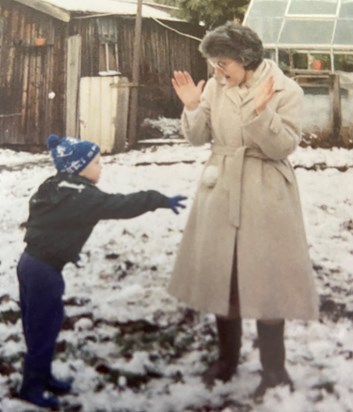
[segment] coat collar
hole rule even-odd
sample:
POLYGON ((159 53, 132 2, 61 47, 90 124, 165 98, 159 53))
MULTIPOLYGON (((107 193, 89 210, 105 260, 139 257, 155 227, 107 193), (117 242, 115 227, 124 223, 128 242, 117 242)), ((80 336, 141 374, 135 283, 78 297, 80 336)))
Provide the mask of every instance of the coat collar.
POLYGON ((61 182, 61 181, 65 181, 69 183, 78 184, 82 184, 91 186, 95 186, 95 184, 85 177, 79 175, 75 175, 71 174, 58 172, 54 177, 56 179, 61 182))
POLYGON ((216 81, 223 87, 224 87, 225 93, 231 100, 237 104, 245 105, 248 101, 253 99, 258 89, 263 82, 271 75, 273 76, 274 80, 274 88, 276 92, 284 89, 285 76, 273 60, 265 59, 260 65, 255 71, 253 75, 244 85, 235 87, 233 86, 229 87, 224 77, 216 77, 216 81))

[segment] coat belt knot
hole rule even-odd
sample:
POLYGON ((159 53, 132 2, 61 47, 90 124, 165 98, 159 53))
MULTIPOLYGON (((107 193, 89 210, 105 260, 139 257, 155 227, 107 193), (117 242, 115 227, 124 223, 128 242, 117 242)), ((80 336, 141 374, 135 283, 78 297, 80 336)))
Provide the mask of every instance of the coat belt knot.
POLYGON ((294 179, 293 172, 289 164, 288 160, 274 160, 268 157, 261 151, 259 149, 245 146, 238 147, 214 144, 212 147, 212 153, 223 156, 228 156, 232 157, 232 161, 231 165, 233 180, 229 188, 229 215, 230 223, 238 229, 240 226, 240 213, 241 201, 242 179, 244 163, 245 157, 250 157, 258 159, 272 165, 285 179, 290 184, 292 184, 294 179))

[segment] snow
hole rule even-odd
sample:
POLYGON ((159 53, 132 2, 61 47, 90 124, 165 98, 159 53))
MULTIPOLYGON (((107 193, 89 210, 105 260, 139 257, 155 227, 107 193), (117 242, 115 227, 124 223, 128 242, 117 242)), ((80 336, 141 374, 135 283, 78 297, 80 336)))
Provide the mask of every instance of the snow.
POLYGON ((157 130, 162 134, 165 139, 176 139, 180 138, 181 128, 181 124, 180 119, 169 119, 161 116, 157 119, 150 119, 148 118, 143 121, 142 127, 150 127, 157 130))
MULTIPOLYGON (((57 377, 74 377, 73 394, 61 397, 64 411, 193 412, 197 411, 316 412, 353 412, 353 292, 353 151, 335 148, 331 150, 300 148, 291 156, 298 180, 316 282, 321 299, 321 316, 318 322, 289 321, 286 330, 287 366, 297 389, 291 394, 287 387, 271 389, 261 403, 255 403, 250 396, 260 380, 258 350, 255 345, 256 333, 254 320, 245 320, 241 360, 237 374, 229 383, 216 385, 210 392, 199 379, 209 360, 216 356, 214 316, 197 313, 171 297, 166 290, 178 246, 203 165, 209 154, 209 146, 191 147, 185 143, 172 146, 164 145, 103 157, 104 170, 99 186, 105 191, 127 193, 139 190, 156 189, 168 195, 188 195, 187 209, 177 216, 168 210, 159 210, 134 219, 99 222, 82 252, 81 268, 69 264, 65 267, 66 293, 64 297, 67 315, 58 343, 58 349, 53 366, 57 377)), ((34 154, 0 149, 0 190, 2 203, 0 264, 0 410, 6 412, 28 411, 28 405, 13 397, 21 382, 21 363, 25 347, 19 317, 16 265, 24 245, 22 223, 26 221, 29 199, 40 183, 54 172, 48 153, 34 154)))

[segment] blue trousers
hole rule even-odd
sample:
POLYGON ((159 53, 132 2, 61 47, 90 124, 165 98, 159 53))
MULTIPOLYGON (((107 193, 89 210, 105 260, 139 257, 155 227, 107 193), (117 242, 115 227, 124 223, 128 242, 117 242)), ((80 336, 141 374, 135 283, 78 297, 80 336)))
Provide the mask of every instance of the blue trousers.
POLYGON ((51 373, 51 364, 55 349, 56 341, 62 325, 64 314, 64 310, 62 298, 64 292, 65 286, 64 280, 62 274, 48 264, 24 252, 21 257, 17 267, 17 273, 19 284, 21 316, 26 346, 27 350, 24 361, 24 374, 22 386, 22 390, 27 391, 37 390, 40 391, 44 389, 51 373))

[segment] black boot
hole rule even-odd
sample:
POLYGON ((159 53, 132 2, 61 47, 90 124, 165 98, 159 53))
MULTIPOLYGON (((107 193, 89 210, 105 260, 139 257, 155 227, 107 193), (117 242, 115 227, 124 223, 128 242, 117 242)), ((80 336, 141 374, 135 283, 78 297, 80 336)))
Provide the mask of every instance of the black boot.
POLYGON ((39 370, 31 370, 25 367, 24 370, 24 375, 21 390, 20 388, 19 397, 23 400, 29 402, 40 407, 54 409, 58 408, 59 404, 58 399, 53 395, 44 396, 44 393, 46 389, 47 374, 43 371, 39 370))
POLYGON ((242 332, 241 319, 228 319, 220 317, 216 317, 216 321, 218 334, 219 356, 217 360, 212 363, 203 375, 202 378, 204 382, 207 386, 212 386, 217 379, 225 382, 229 381, 235 373, 238 365, 241 343, 241 336, 242 332))
POLYGON ((57 378, 52 374, 50 374, 48 381, 47 379, 46 388, 47 390, 57 395, 63 395, 68 393, 71 392, 73 379, 70 378, 65 380, 61 380, 57 378))
POLYGON ((285 357, 284 334, 284 321, 274 324, 266 324, 258 320, 257 326, 259 342, 260 356, 260 360, 263 368, 262 379, 254 394, 254 398, 262 398, 267 389, 280 385, 289 385, 291 391, 294 391, 294 385, 285 368, 285 357))

